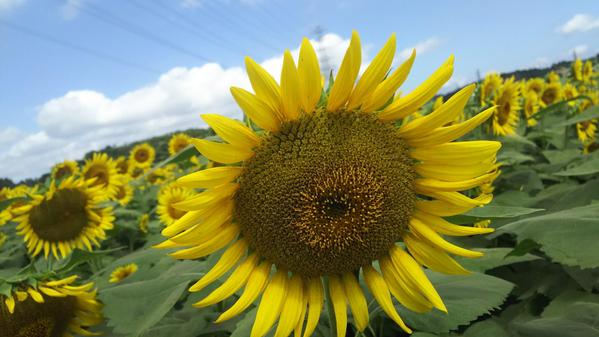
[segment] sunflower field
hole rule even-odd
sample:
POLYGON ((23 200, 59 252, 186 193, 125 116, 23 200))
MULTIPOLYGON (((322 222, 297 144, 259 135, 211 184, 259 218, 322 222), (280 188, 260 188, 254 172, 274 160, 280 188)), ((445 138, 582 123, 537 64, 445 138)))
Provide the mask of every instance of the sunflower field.
POLYGON ((399 93, 416 57, 415 52, 399 66, 391 67, 397 45, 393 34, 362 74, 360 37, 355 32, 337 74, 322 76, 314 47, 304 38, 297 61, 285 51, 280 79, 275 79, 249 57, 245 63, 253 92, 233 87, 230 92, 244 114, 243 122, 212 113, 201 116, 211 128, 199 137, 185 133, 173 134, 168 143, 168 157, 163 160, 150 143, 136 144, 126 156, 113 156, 108 151, 95 153, 83 162, 67 161, 56 164, 43 182, 0 188, 0 337, 104 336, 108 337, 295 336, 342 336, 599 337, 599 144, 596 139, 599 114, 599 78, 594 61, 576 59, 567 69, 540 77, 519 79, 494 73, 449 95, 437 94, 453 74, 453 55, 411 92, 399 93))

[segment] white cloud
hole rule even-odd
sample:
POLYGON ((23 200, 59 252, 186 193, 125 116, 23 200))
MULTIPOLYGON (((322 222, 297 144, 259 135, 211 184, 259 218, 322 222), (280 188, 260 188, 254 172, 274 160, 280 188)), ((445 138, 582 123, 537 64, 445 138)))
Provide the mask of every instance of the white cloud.
POLYGON ((62 13, 64 19, 69 20, 71 20, 78 16, 80 9, 84 4, 86 0, 66 0, 63 5, 61 9, 62 13))
POLYGON ((564 24, 558 27, 557 31, 563 34, 569 34, 579 32, 584 32, 599 28, 599 17, 594 17, 588 14, 576 14, 569 20, 564 24))
POLYGON ((439 38, 434 36, 422 41, 418 42, 418 43, 411 47, 403 49, 399 54, 400 59, 405 59, 409 58, 412 53, 412 49, 416 49, 417 55, 421 55, 435 49, 439 46, 441 42, 439 38))
POLYGON ((0 0, 0 12, 11 10, 20 6, 24 4, 25 2, 25 0, 0 0))
POLYGON ((536 68, 543 68, 547 67, 551 65, 551 62, 549 58, 547 57, 539 57, 535 59, 535 60, 531 65, 531 67, 536 68))
POLYGON ((578 57, 580 57, 586 54, 589 50, 589 49, 588 45, 583 45, 585 44, 576 46, 568 51, 568 56, 570 56, 570 57, 575 54, 578 57))
MULTIPOLYGON (((37 121, 40 131, 28 134, 13 128, 0 129, 0 177, 6 176, 15 179, 35 177, 49 171, 52 165, 65 159, 80 159, 87 151, 98 150, 108 145, 118 145, 178 130, 196 127, 206 127, 199 115, 206 113, 219 113, 235 118, 241 118, 241 112, 230 95, 229 88, 234 85, 250 89, 249 81, 242 67, 224 68, 214 62, 197 67, 189 68, 176 67, 160 76, 155 82, 115 97, 93 90, 74 90, 44 103, 38 108, 37 121)), ((350 41, 334 34, 326 34, 320 42, 312 41, 315 49, 319 55, 321 64, 337 68, 350 41)), ((282 63, 282 54, 261 62, 262 66, 278 80, 282 63)), ((296 58, 299 52, 298 48, 291 51, 296 58)), ((364 62, 368 62, 368 56, 363 55, 364 62)))

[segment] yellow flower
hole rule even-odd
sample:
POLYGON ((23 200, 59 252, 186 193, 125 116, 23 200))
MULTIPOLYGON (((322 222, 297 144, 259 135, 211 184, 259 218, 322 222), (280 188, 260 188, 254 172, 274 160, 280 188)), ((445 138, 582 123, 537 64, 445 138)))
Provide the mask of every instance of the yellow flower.
POLYGON ((504 136, 514 134, 518 125, 519 119, 519 110, 521 109, 520 100, 520 84, 512 77, 504 82, 504 83, 498 90, 492 102, 497 108, 493 116, 492 127, 494 134, 504 136))
POLYGON ((534 92, 539 96, 541 95, 543 91, 545 86, 545 82, 544 79, 540 78, 532 78, 525 82, 523 94, 526 95, 530 92, 534 92))
POLYGON ((0 330, 3 336, 27 337, 48 336, 70 336, 77 335, 92 336, 97 335, 88 329, 103 322, 102 305, 97 301, 93 283, 89 283, 79 286, 72 285, 78 276, 72 276, 61 280, 37 282, 37 286, 25 285, 12 287, 10 296, 0 295, 0 330))
POLYGON ((581 78, 582 76, 582 81, 585 83, 591 83, 594 75, 593 69, 593 65, 591 61, 589 60, 587 60, 584 64, 584 69, 583 67, 581 78))
POLYGON ((561 80, 560 77, 555 71, 552 71, 548 73, 547 78, 548 82, 551 83, 560 83, 561 80))
POLYGON ((79 169, 78 164, 74 161, 69 160, 65 160, 64 162, 57 164, 52 168, 51 175, 51 179, 57 180, 62 179, 69 176, 74 176, 79 174, 79 169))
POLYGON ((118 187, 121 182, 118 176, 115 162, 105 153, 94 153, 91 159, 86 160, 82 170, 83 177, 87 180, 93 179, 93 180, 90 186, 99 186, 102 190, 109 198, 113 198, 118 191, 118 187))
POLYGON ((133 188, 129 182, 129 177, 126 175, 118 175, 121 182, 118 186, 117 191, 113 199, 118 202, 122 206, 126 206, 131 200, 133 196, 133 188))
POLYGON ((297 66, 288 50, 284 54, 280 85, 253 59, 246 58, 246 66, 254 94, 236 87, 230 90, 244 113, 264 132, 257 133, 240 122, 218 115, 202 115, 223 142, 193 139, 192 143, 206 158, 225 165, 192 173, 177 180, 181 186, 206 189, 201 193, 173 206, 188 213, 162 231, 168 239, 157 248, 181 247, 171 256, 181 259, 198 259, 225 248, 222 258, 189 290, 198 292, 234 268, 223 284, 193 306, 205 307, 224 300, 245 286, 240 298, 216 320, 222 322, 240 314, 262 294, 250 336, 261 337, 278 321, 275 336, 288 336, 294 329, 308 337, 313 333, 320 316, 324 298, 322 278, 326 278, 334 312, 338 336, 346 336, 348 303, 357 329, 362 332, 368 325, 369 315, 365 293, 356 276, 361 272, 367 287, 386 314, 406 332, 411 332, 396 312, 391 295, 412 311, 425 312, 435 308, 446 312, 445 305, 422 269, 422 265, 437 271, 453 274, 468 273, 449 254, 478 258, 482 253, 458 247, 445 240, 442 235, 468 235, 488 233, 493 230, 451 224, 442 217, 460 214, 491 201, 491 194, 471 198, 460 192, 474 189, 493 177, 496 153, 502 144, 494 141, 454 141, 482 123, 494 113, 489 109, 462 123, 446 127, 463 110, 475 88, 473 84, 465 87, 432 113, 397 127, 399 121, 416 112, 433 97, 453 74, 453 55, 413 92, 394 99, 394 94, 406 78, 414 60, 414 55, 389 74, 395 51, 395 34, 391 37, 360 78, 361 50, 358 34, 354 32, 330 92, 323 97, 320 67, 314 50, 307 38, 302 41, 297 66), (372 267, 377 260, 381 271, 372 267), (395 243, 404 242, 406 250, 395 243))
POLYGON ((127 174, 129 171, 129 161, 126 157, 122 156, 119 156, 115 161, 115 163, 118 175, 119 174, 127 174))
POLYGON ((540 105, 539 100, 537 94, 533 91, 529 91, 524 98, 524 102, 523 107, 524 113, 527 119, 527 126, 531 127, 536 125, 537 121, 534 115, 539 111, 540 105))
POLYGON ((154 184, 160 184, 172 178, 172 172, 165 168, 157 168, 155 169, 150 171, 150 172, 146 177, 146 179, 149 183, 154 184))
POLYGON ((169 155, 173 155, 181 151, 187 147, 190 143, 190 137, 187 135, 183 133, 177 133, 179 134, 174 134, 169 141, 168 146, 169 155))
POLYGON ((111 273, 109 281, 111 283, 117 283, 122 281, 131 275, 135 273, 138 269, 138 268, 137 264, 133 263, 118 267, 111 273))
MULTIPOLYGON (((579 95, 578 91, 575 86, 568 82, 563 86, 562 94, 563 92, 563 99, 565 100, 569 100, 578 97, 579 95)), ((570 106, 574 106, 578 102, 574 101, 572 101, 568 103, 570 106)))
POLYGON ((174 185, 165 185, 160 192, 158 196, 158 200, 157 213, 160 219, 167 227, 181 218, 181 217, 187 213, 172 206, 177 203, 188 199, 194 195, 192 190, 174 185))
POLYGON ((18 209, 14 221, 19 223, 17 227, 17 234, 21 235, 27 246, 28 252, 35 257, 43 250, 46 260, 51 252, 56 259, 66 258, 74 248, 92 250, 92 245, 99 246, 101 241, 105 239, 105 231, 113 228, 114 216, 110 207, 102 207, 101 203, 106 200, 106 195, 99 186, 92 187, 89 180, 77 179, 70 177, 58 183, 52 182, 48 191, 44 194, 31 195, 32 199, 18 209))
POLYGON ((132 179, 136 179, 140 177, 145 174, 148 170, 148 168, 143 168, 135 166, 129 166, 129 175, 132 179))
POLYGON ((138 226, 141 232, 145 234, 146 233, 148 233, 148 227, 149 221, 150 219, 148 214, 144 214, 139 218, 138 225, 138 226))
POLYGON ((561 100, 563 95, 561 83, 557 82, 551 82, 546 85, 541 96, 541 104, 544 106, 548 106, 552 104, 556 103, 561 100))
POLYGON ((503 81, 500 75, 496 73, 489 73, 484 79, 480 91, 480 101, 482 106, 493 97, 493 95, 499 88, 502 84, 503 81))
POLYGON ((147 168, 151 166, 155 158, 155 149, 151 145, 147 143, 142 143, 144 144, 139 144, 133 147, 133 148, 130 152, 129 160, 131 165, 143 168, 147 168))
POLYGON ((475 223, 474 222, 474 227, 479 228, 488 228, 491 222, 491 220, 481 220, 483 221, 479 221, 475 223))
POLYGON ((583 79, 582 71, 583 69, 583 63, 581 59, 580 58, 576 58, 576 59, 572 64, 572 74, 575 80, 580 81, 584 80, 583 79))
POLYGON ((594 120, 589 120, 577 123, 576 125, 578 138, 581 142, 584 145, 592 143, 596 140, 597 124, 597 119, 592 119, 594 120))
MULTIPOLYGON (((0 189, 0 202, 5 200, 19 198, 24 198, 28 195, 37 193, 37 186, 30 188, 24 185, 19 185, 12 189, 8 188, 4 188, 0 189)), ((4 209, 0 211, 0 226, 4 225, 7 222, 12 220, 18 213, 22 206, 26 206, 27 202, 26 198, 12 202, 9 206, 4 209)))

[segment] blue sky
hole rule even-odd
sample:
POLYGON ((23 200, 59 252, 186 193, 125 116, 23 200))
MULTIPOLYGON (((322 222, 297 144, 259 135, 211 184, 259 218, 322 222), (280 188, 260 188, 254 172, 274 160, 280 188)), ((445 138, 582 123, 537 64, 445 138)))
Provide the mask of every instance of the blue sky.
POLYGON ((0 0, 0 175, 19 179, 42 174, 54 163, 67 158, 77 159, 86 151, 100 148, 109 144, 119 144, 178 129, 202 125, 197 115, 203 112, 220 112, 233 116, 239 113, 228 97, 228 83, 243 85, 243 56, 248 55, 271 66, 269 70, 277 74, 278 59, 285 48, 295 50, 304 35, 317 41, 316 27, 321 27, 329 42, 320 47, 321 64, 326 59, 334 69, 353 28, 360 33, 367 60, 371 59, 392 32, 397 32, 398 54, 415 46, 418 56, 406 88, 412 88, 429 74, 452 52, 456 57, 456 70, 449 90, 476 78, 476 72, 507 71, 570 59, 574 49, 586 57, 599 53, 599 2, 595 1, 503 1, 374 1, 198 0, 0 0))

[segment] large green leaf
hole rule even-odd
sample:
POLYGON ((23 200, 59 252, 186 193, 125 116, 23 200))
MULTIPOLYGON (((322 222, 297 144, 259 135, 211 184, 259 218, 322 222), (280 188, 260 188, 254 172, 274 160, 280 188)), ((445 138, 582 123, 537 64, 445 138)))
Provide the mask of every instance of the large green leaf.
POLYGON ((514 327, 520 337, 599 337, 599 304, 588 302, 574 302, 562 307, 561 315, 547 318, 542 318, 522 323, 514 324, 514 327))
POLYGON ((579 207, 539 216, 526 218, 501 227, 497 233, 507 232, 517 235, 519 241, 530 239, 541 244, 541 250, 555 261, 566 265, 587 268, 599 267, 599 251, 595 248, 599 239, 599 204, 592 204, 587 206, 579 207))
POLYGON ((513 285, 509 282, 486 274, 476 273, 464 276, 446 275, 430 272, 429 277, 445 303, 448 310, 447 314, 437 310, 425 314, 415 313, 401 306, 397 306, 401 315, 409 326, 418 331, 438 333, 451 331, 474 320, 500 306, 512 289, 513 285))
POLYGON ((476 249, 483 252, 484 256, 477 258, 456 258, 461 265, 467 269, 474 272, 484 272, 491 269, 520 262, 525 262, 539 259, 538 256, 527 254, 520 256, 507 256, 513 250, 510 248, 489 248, 485 249, 476 249))
POLYGON ((482 207, 477 207, 464 214, 464 215, 480 218, 512 218, 520 216, 527 215, 545 210, 543 209, 535 208, 531 208, 511 206, 507 206, 497 205, 492 204, 482 207))
POLYGON ((593 174, 599 172, 599 158, 592 158, 589 160, 584 161, 578 165, 570 167, 564 170, 553 174, 560 176, 577 176, 593 174))
POLYGON ((494 320, 487 320, 478 322, 469 327, 463 335, 463 337, 511 337, 507 330, 506 327, 501 325, 498 321, 494 320))

